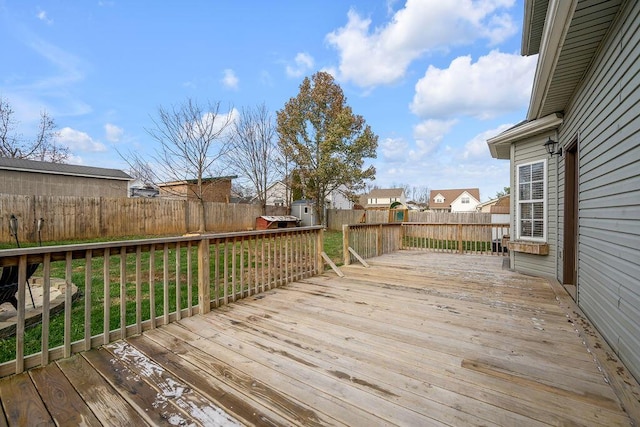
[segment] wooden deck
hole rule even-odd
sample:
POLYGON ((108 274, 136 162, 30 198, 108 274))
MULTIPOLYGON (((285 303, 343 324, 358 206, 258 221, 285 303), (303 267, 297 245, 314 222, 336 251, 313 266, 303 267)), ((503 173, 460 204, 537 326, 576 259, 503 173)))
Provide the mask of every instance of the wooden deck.
POLYGON ((583 341, 578 324, 557 296, 558 289, 542 279, 517 274, 501 269, 502 258, 403 251, 368 260, 370 269, 357 265, 343 267, 344 279, 330 272, 249 298, 202 316, 196 316, 57 362, 0 381, 0 395, 5 418, 0 416, 0 424, 17 425, 55 424, 60 425, 344 425, 355 426, 494 425, 513 426, 554 425, 614 426, 634 424, 583 341))

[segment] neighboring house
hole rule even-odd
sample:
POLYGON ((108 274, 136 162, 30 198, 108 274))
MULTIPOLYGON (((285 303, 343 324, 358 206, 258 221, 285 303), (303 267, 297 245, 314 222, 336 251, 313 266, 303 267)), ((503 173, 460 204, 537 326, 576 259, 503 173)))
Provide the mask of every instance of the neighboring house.
POLYGON ((366 195, 360 197, 360 203, 366 210, 382 210, 389 209, 392 204, 397 203, 401 203, 406 209, 406 197, 403 188, 391 188, 389 189, 373 189, 366 195))
POLYGON ((127 184, 133 178, 121 170, 57 163, 0 157, 0 194, 32 195, 39 196, 73 196, 96 197, 127 197, 128 192, 127 184))
POLYGON ((510 160, 512 199, 512 234, 509 246, 511 268, 526 273, 552 277, 565 284, 577 303, 635 377, 640 380, 640 210, 640 47, 640 1, 563 1, 527 0, 525 4, 522 55, 538 55, 535 78, 526 120, 487 141, 493 158, 510 160))
MULTIPOLYGON (((225 176, 219 177, 203 178, 203 193, 202 200, 206 202, 218 202, 229 203, 231 198, 231 188, 232 180, 238 176, 225 176)), ((160 192, 160 197, 175 198, 197 199, 196 195, 198 188, 196 179, 191 180, 186 180, 163 183, 158 185, 160 192)))
MULTIPOLYGON (((276 181, 270 185, 266 190, 266 206, 289 206, 288 199, 290 194, 290 190, 284 182, 280 181, 276 181)), ((251 201, 251 203, 257 203, 258 199, 255 196, 251 201)))
POLYGON ((480 203, 480 196, 478 188, 472 188, 468 189, 457 189, 435 190, 431 190, 429 208, 431 210, 451 212, 475 212, 477 207, 480 203))
MULTIPOLYGON (((281 181, 276 181, 267 188, 267 206, 289 206, 288 199, 291 195, 291 191, 285 183, 281 181)), ((331 209, 353 209, 353 202, 348 199, 345 195, 347 192, 347 186, 341 185, 338 189, 331 192, 327 197, 326 201, 331 209)), ((258 198, 254 198, 251 202, 255 203, 258 198)))
POLYGON ((348 190, 345 185, 341 185, 339 188, 333 191, 328 195, 327 200, 329 204, 329 209, 341 209, 348 210, 353 209, 354 205, 353 201, 348 198, 346 194, 348 194, 348 190))
POLYGON ((136 178, 128 183, 128 196, 132 198, 149 198, 158 197, 159 193, 158 187, 139 178, 136 178))
POLYGON ((489 213, 495 211, 496 209, 506 211, 503 213, 509 213, 510 199, 510 195, 506 195, 478 204, 476 207, 476 211, 479 212, 489 213))

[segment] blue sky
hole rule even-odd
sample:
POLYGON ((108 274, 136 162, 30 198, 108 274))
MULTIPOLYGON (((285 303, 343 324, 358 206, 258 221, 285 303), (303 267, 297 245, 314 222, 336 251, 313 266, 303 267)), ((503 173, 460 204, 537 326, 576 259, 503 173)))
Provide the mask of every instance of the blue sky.
POLYGON ((156 148, 146 129, 151 128, 159 106, 169 107, 190 98, 203 102, 220 102, 222 111, 265 104, 274 114, 296 93, 303 78, 321 70, 333 73, 355 113, 362 115, 379 137, 375 184, 382 187, 405 184, 433 189, 479 187, 483 202, 509 184, 508 161, 491 159, 485 140, 525 118, 537 57, 521 57, 520 52, 523 0, 296 0, 142 1, 0 0, 0 33, 3 55, 0 71, 0 94, 14 109, 20 132, 26 137, 35 131, 41 110, 45 110, 57 121, 60 141, 72 150, 70 163, 126 169, 127 165, 117 153, 132 150, 150 158, 156 148))

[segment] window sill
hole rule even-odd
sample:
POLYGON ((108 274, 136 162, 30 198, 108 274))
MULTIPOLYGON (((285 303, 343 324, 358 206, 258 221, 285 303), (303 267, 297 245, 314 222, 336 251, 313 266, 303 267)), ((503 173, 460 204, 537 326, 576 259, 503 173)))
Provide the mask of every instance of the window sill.
POLYGON ((509 251, 525 253, 537 255, 549 255, 549 246, 547 243, 537 242, 513 241, 508 241, 508 247, 509 251))

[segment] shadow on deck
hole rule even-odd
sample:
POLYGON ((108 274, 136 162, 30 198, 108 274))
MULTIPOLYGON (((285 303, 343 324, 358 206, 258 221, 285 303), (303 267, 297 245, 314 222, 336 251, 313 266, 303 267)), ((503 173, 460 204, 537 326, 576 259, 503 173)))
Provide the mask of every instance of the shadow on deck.
POLYGON ((407 425, 630 425, 634 423, 584 341, 584 329, 567 304, 568 294, 546 280, 503 270, 501 258, 403 251, 367 260, 371 267, 343 266, 344 279, 329 272, 251 297, 200 316, 195 316, 0 381, 0 396, 7 424, 110 425, 407 425))

